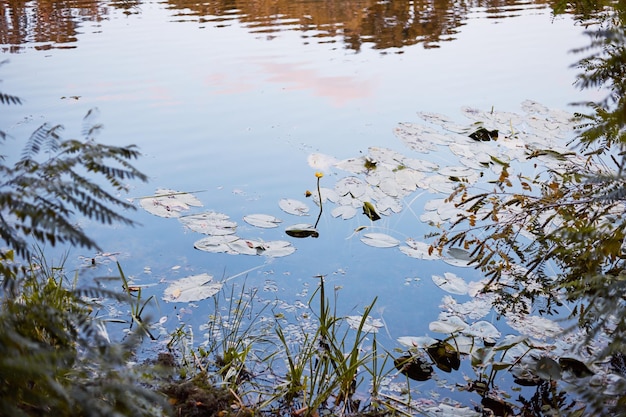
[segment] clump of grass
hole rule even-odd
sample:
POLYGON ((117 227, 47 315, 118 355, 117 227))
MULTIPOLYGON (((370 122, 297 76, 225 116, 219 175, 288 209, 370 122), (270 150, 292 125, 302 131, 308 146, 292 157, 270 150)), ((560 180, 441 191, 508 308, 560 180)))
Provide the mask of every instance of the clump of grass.
POLYGON ((324 278, 320 277, 319 284, 310 299, 307 323, 294 333, 293 326, 284 327, 280 319, 283 314, 274 314, 275 319, 270 323, 262 313, 270 304, 264 304, 258 312, 253 306, 257 290, 225 293, 215 299, 214 311, 205 327, 208 332, 208 341, 193 349, 193 332, 182 327, 173 332, 168 348, 180 357, 182 381, 186 381, 192 385, 199 381, 221 389, 227 389, 237 398, 230 406, 242 412, 270 413, 274 415, 317 416, 321 413, 330 413, 337 416, 360 415, 387 415, 392 408, 381 406, 382 402, 362 399, 376 397, 376 395, 356 395, 371 383, 374 391, 379 389, 389 353, 379 351, 375 334, 366 325, 366 321, 374 306, 376 299, 364 309, 360 322, 352 328, 338 312, 337 291, 332 301, 328 297, 324 278), (219 306, 222 301, 227 301, 226 309, 219 306))
POLYGON ((35 416, 44 415, 67 416, 81 415, 104 416, 118 415, 151 416, 165 415, 168 408, 163 395, 145 385, 141 368, 128 365, 143 336, 142 332, 131 332, 121 341, 112 341, 107 330, 107 322, 96 317, 97 307, 93 299, 97 297, 112 299, 122 302, 130 302, 125 294, 97 288, 80 289, 76 287, 76 276, 72 281, 66 276, 63 261, 58 265, 50 265, 41 251, 30 258, 30 263, 10 276, 2 276, 5 284, 0 301, 0 415, 15 416, 35 416))

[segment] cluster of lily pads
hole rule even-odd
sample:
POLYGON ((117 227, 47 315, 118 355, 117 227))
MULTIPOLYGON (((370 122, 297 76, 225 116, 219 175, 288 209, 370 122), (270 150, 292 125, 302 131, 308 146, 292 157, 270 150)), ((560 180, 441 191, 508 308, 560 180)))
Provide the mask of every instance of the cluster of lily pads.
MULTIPOLYGON (((365 245, 382 248, 398 247, 401 253, 420 260, 441 260, 454 267, 469 267, 470 253, 460 248, 449 249, 443 255, 433 250, 424 238, 410 237, 399 240, 390 233, 370 232, 377 220, 409 210, 414 213, 413 204, 426 194, 424 207, 414 216, 427 225, 441 227, 455 222, 463 212, 450 196, 460 184, 473 185, 487 184, 497 178, 503 166, 523 166, 530 154, 534 155, 533 164, 541 163, 549 170, 559 170, 579 157, 566 146, 574 127, 571 115, 562 111, 549 109, 533 101, 525 101, 522 105, 523 114, 462 108, 462 112, 471 122, 459 124, 442 115, 419 112, 420 123, 400 123, 393 132, 410 151, 410 156, 388 148, 370 147, 366 154, 342 160, 319 153, 309 155, 308 164, 317 171, 318 191, 305 193, 319 209, 318 222, 324 206, 333 218, 347 220, 361 215, 370 221, 353 231, 365 245), (321 176, 335 179, 332 187, 320 187, 321 176)), ((507 369, 522 383, 552 378, 564 372, 587 376, 593 373, 585 364, 585 357, 572 356, 570 347, 572 335, 562 336, 562 328, 553 320, 525 314, 513 314, 506 317, 507 325, 520 334, 503 336, 485 317, 492 311, 493 299, 480 291, 486 285, 484 280, 468 282, 452 272, 432 276, 433 283, 449 294, 443 297, 439 317, 429 325, 429 331, 443 336, 437 339, 429 336, 402 336, 398 340, 408 353, 395 364, 397 368, 411 378, 423 381, 433 376, 432 364, 446 373, 458 368, 460 355, 469 355, 474 369, 507 369), (464 297, 467 301, 459 302, 454 296, 464 297)), ((266 241, 238 237, 237 223, 226 214, 214 212, 188 213, 192 208, 203 206, 193 193, 159 189, 155 195, 139 199, 141 207, 158 216, 178 219, 185 228, 206 235, 194 243, 195 248, 206 252, 276 257, 288 256, 297 249, 287 240, 266 241)), ((202 274, 172 283, 166 290, 165 299, 169 301, 191 301, 212 296, 222 287, 208 275, 202 274)), ((263 229, 280 227, 283 221, 271 214, 249 214, 242 219, 246 224, 263 229)), ((283 213, 300 217, 310 215, 309 204, 297 199, 285 198, 277 202, 283 213)), ((296 238, 319 237, 317 223, 296 223, 283 229, 286 235, 296 238)), ((368 316, 366 332, 376 332, 383 323, 368 316)), ((350 319, 357 323, 363 318, 355 316, 350 319)))

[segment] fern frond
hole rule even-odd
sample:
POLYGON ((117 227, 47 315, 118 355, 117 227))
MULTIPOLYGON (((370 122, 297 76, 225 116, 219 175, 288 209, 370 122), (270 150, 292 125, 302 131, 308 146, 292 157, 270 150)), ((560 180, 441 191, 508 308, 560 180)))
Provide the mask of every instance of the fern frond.
POLYGON ((54 149, 58 149, 60 136, 57 132, 64 128, 60 125, 51 126, 46 122, 37 129, 31 135, 23 148, 21 157, 22 161, 31 159, 37 155, 38 155, 43 145, 45 145, 47 150, 54 149))
POLYGON ((0 92, 0 104, 4 104, 8 105, 13 104, 22 104, 22 101, 20 97, 12 95, 7 94, 0 92))

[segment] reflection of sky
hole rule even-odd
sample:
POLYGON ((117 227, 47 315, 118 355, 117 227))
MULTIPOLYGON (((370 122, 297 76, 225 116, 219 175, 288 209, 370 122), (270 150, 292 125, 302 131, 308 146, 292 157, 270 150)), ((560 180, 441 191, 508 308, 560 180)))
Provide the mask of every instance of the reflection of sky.
MULTIPOLYGON (((234 25, 218 29, 191 22, 173 23, 158 4, 145 4, 141 15, 112 17, 94 27, 85 27, 75 50, 28 51, 10 57, 11 63, 0 68, 2 91, 25 97, 25 106, 4 108, 0 114, 0 126, 15 126, 8 132, 21 138, 45 117, 67 126, 68 137, 78 133, 82 116, 92 107, 99 107, 104 130, 100 139, 111 144, 136 143, 146 155, 137 164, 154 180, 131 191, 134 196, 150 194, 158 186, 186 190, 209 190, 199 195, 206 209, 225 212, 241 224, 241 215, 257 212, 287 217, 276 208, 280 197, 300 198, 305 190, 314 188, 314 177, 305 160, 309 152, 322 152, 341 158, 358 156, 370 146, 390 147, 410 154, 391 132, 399 121, 416 121, 415 111, 434 111, 456 117, 462 105, 517 111, 522 100, 534 99, 550 107, 563 108, 582 97, 572 86, 575 72, 567 68, 577 58, 567 52, 587 41, 568 17, 552 19, 547 12, 522 12, 520 17, 498 20, 486 19, 484 12, 473 13, 454 41, 442 43, 440 48, 426 49, 419 45, 384 54, 365 48, 359 53, 343 49, 340 43, 306 44, 298 32, 278 32, 270 42, 234 25), (26 116, 34 118, 33 124, 17 124, 26 116), (60 99, 72 95, 81 96, 78 100, 60 99)), ((296 254, 251 275, 252 282, 269 273, 286 288, 285 273, 297 283, 315 274, 330 274, 334 285, 343 285, 352 299, 370 301, 373 295, 381 295, 380 305, 397 335, 419 335, 427 324, 426 309, 434 319, 441 292, 427 298, 427 307, 416 312, 412 307, 416 301, 425 302, 424 289, 432 289, 430 264, 415 262, 393 251, 365 247, 357 240, 344 240, 364 219, 343 222, 327 217, 321 223, 325 230, 319 240, 298 241, 296 254), (421 278, 422 285, 404 288, 406 278, 421 278), (347 271, 347 275, 332 275, 337 270, 347 271)), ((104 238, 106 250, 129 252, 129 273, 145 279, 169 279, 169 267, 181 262, 191 271, 233 274, 262 263, 257 259, 205 254, 191 249, 196 235, 183 232, 175 220, 167 221, 138 212, 138 219, 147 226, 138 232, 92 226, 104 238), (140 275, 145 265, 152 266, 154 277, 140 275)), ((384 219, 383 228, 408 234, 425 232, 412 215, 405 213, 399 218, 384 219)), ((260 232, 243 226, 244 233, 259 233, 266 239, 277 237, 270 232, 260 232)), ((323 179, 329 185, 338 177, 328 176, 323 179)))
POLYGON ((274 57, 267 57, 249 62, 246 66, 254 72, 247 75, 227 73, 211 74, 207 79, 207 84, 215 88, 216 93, 223 94, 242 93, 252 90, 259 81, 259 74, 264 78, 260 82, 267 82, 281 86, 285 91, 304 90, 317 97, 321 97, 329 100, 333 107, 343 107, 354 101, 361 101, 373 96, 373 89, 375 82, 368 80, 360 80, 349 75, 337 76, 323 75, 316 67, 315 63, 307 62, 292 63, 274 62, 281 59, 274 57))

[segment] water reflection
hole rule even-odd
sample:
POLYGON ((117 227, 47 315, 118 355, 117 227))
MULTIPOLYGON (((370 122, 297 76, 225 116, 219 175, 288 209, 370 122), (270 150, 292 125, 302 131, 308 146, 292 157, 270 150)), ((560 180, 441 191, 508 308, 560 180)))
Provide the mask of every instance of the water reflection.
MULTIPOLYGON (((472 9, 481 8, 491 17, 503 18, 515 16, 518 9, 532 7, 545 7, 548 1, 521 2, 513 0, 467 0, 463 1, 437 0, 411 1, 339 0, 217 0, 202 2, 195 0, 173 0, 165 3, 172 12, 175 21, 192 22, 220 27, 238 23, 269 40, 274 38, 277 32, 289 30, 302 32, 303 42, 333 42, 339 38, 347 49, 359 51, 364 44, 370 44, 373 48, 383 50, 417 44, 421 44, 427 48, 438 47, 441 42, 452 41, 472 9)), ((14 0, 0 3, 0 43, 2 52, 18 52, 27 44, 33 44, 36 49, 64 48, 73 47, 83 22, 97 22, 108 17, 114 9, 120 10, 125 14, 141 13, 142 2, 125 0, 108 2, 83 0, 73 1, 31 1, 14 0)))

